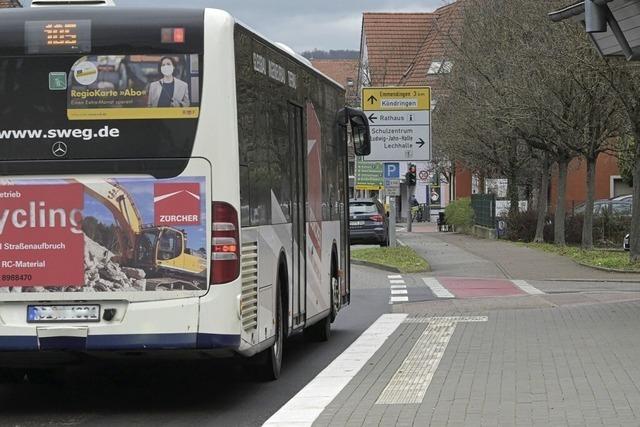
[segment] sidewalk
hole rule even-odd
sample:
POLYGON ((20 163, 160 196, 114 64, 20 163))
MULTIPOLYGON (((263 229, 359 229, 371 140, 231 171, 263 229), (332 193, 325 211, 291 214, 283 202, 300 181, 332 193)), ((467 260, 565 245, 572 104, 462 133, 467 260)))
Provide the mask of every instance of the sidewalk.
MULTIPOLYGON (((368 353, 359 353, 357 348, 349 349, 333 363, 334 370, 325 374, 315 388, 316 398, 307 393, 307 406, 326 397, 326 386, 342 379, 344 386, 318 414, 313 426, 640 426, 640 317, 640 294, 635 283, 615 284, 616 280, 639 280, 638 275, 612 274, 583 267, 567 259, 505 242, 481 240, 451 233, 436 233, 432 225, 418 224, 413 233, 399 232, 399 239, 425 256, 431 264, 435 278, 455 277, 524 280, 547 284, 549 293, 481 298, 454 298, 396 304, 390 316, 403 316, 392 333, 385 333, 378 347, 370 337, 381 336, 381 331, 371 330, 360 344, 368 353), (613 281, 610 285, 594 282, 598 290, 571 289, 572 284, 563 280, 585 281, 602 280, 613 281), (359 368, 354 371, 351 363, 357 363, 359 368)), ((426 275, 406 278, 408 283, 419 284, 426 275)))
POLYGON ((432 232, 428 226, 419 226, 414 233, 399 232, 397 238, 414 249, 430 262, 434 275, 444 275, 462 277, 486 277, 528 280, 562 280, 637 281, 640 285, 640 274, 606 272, 582 266, 568 258, 524 247, 510 242, 481 239, 461 234, 432 232))
POLYGON ((487 316, 461 316, 451 313, 446 317, 415 316, 406 318, 358 373, 317 418, 314 426, 533 426, 636 426, 640 424, 640 347, 637 343, 640 339, 640 302, 574 306, 555 309, 506 310, 483 313, 487 316))

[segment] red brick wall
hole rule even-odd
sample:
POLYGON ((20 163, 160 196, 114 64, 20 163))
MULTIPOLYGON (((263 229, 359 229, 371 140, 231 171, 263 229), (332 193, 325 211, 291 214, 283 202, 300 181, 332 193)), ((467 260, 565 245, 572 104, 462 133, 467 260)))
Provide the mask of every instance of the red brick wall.
POLYGON ((456 167, 455 182, 455 199, 467 198, 471 196, 472 192, 472 174, 467 170, 459 165, 456 167))
MULTIPOLYGON (((570 208, 575 205, 584 201, 586 197, 586 162, 581 159, 574 159, 569 166, 567 181, 567 188, 566 207, 570 208)), ((598 159, 596 170, 596 199, 606 199, 611 197, 610 190, 611 181, 609 177, 619 175, 619 169, 616 157, 606 154, 601 154, 598 159)), ((458 199, 468 197, 472 194, 472 174, 467 170, 459 166, 456 169, 455 192, 455 198, 458 199)), ((551 199, 550 208, 552 212, 555 208, 555 203, 557 195, 557 169, 555 166, 552 172, 551 189, 550 195, 551 199)))
MULTIPOLYGON (((574 205, 583 202, 586 198, 586 161, 582 159, 574 159, 569 166, 567 181, 566 207, 570 208, 574 205)), ((606 199, 611 197, 610 190, 610 177, 619 175, 619 169, 616 157, 606 154, 601 154, 598 159, 596 170, 596 189, 595 199, 606 199)), ((552 171, 551 194, 551 210, 555 209, 557 194, 557 167, 552 171)))

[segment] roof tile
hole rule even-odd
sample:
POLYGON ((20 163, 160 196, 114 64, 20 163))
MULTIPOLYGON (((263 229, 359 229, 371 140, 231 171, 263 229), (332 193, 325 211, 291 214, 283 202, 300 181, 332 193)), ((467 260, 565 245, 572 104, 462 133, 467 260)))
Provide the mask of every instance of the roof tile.
POLYGON ((429 13, 365 13, 363 17, 363 34, 368 54, 369 72, 372 86, 409 85, 428 85, 437 88, 439 81, 439 75, 427 75, 427 71, 433 61, 441 61, 446 59, 448 50, 459 37, 462 21, 462 6, 465 0, 458 0, 429 13))
POLYGON ((419 50, 435 18, 434 13, 363 13, 363 37, 366 42, 370 78, 372 86, 387 86, 399 83, 408 66, 419 50))
POLYGON ((344 86, 347 92, 346 97, 347 102, 349 103, 357 97, 357 89, 356 85, 358 73, 359 59, 342 60, 319 59, 317 60, 311 60, 313 66, 323 73, 335 80, 344 86))
POLYGON ((435 12, 437 16, 429 34, 420 48, 417 54, 407 69, 405 74, 401 80, 402 85, 423 85, 427 84, 436 88, 439 84, 439 78, 438 74, 428 75, 427 71, 433 61, 446 61, 453 44, 459 40, 463 16, 462 11, 464 0, 459 0, 440 9, 435 12))

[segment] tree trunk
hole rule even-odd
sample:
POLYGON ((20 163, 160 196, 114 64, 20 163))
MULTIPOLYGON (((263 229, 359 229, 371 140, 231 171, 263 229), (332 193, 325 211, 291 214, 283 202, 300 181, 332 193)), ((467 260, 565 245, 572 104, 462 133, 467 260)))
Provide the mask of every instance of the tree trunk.
POLYGON ((524 199, 527 203, 527 206, 526 211, 529 212, 533 211, 534 207, 535 198, 534 193, 534 188, 531 182, 527 180, 527 181, 524 188, 525 190, 525 195, 524 199))
POLYGON ((568 158, 565 157, 558 160, 558 176, 557 193, 556 206, 554 218, 555 223, 554 226, 554 244, 563 246, 566 244, 565 233, 566 191, 568 163, 568 158))
POLYGON ((544 229, 546 222, 546 217, 548 205, 549 174, 549 155, 545 154, 543 162, 537 204, 537 219, 536 232, 534 240, 535 243, 544 243, 544 229))
POLYGON ((635 150, 635 155, 633 171, 633 195, 632 220, 630 234, 630 260, 635 262, 640 261, 640 129, 636 129, 634 133, 636 145, 635 150))
POLYGON ((597 157, 593 158, 587 158, 586 187, 587 191, 585 205, 582 233, 582 241, 581 245, 583 249, 588 250, 593 249, 593 216, 595 192, 595 180, 597 157))
POLYGON ((519 194, 517 182, 517 175, 515 171, 509 173, 508 182, 508 186, 507 191, 510 204, 508 215, 510 219, 514 219, 517 215, 519 211, 519 194))

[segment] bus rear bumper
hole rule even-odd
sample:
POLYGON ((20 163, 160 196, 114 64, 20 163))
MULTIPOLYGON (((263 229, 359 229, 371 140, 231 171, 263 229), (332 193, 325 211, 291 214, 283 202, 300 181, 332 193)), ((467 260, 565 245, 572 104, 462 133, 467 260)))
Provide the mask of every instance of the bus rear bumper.
POLYGON ((225 350, 238 351, 241 346, 240 328, 233 323, 226 322, 224 317, 215 317, 206 324, 207 329, 201 329, 199 315, 203 312, 213 310, 225 302, 218 299, 205 300, 197 297, 171 300, 136 302, 95 300, 84 304, 98 304, 103 310, 109 308, 115 310, 116 315, 113 319, 105 320, 104 315, 96 322, 85 322, 35 323, 27 321, 27 312, 28 302, 5 302, 0 304, 0 352, 37 352, 58 351, 81 352, 114 352, 163 350, 181 350, 192 351, 225 350))
POLYGON ((240 345, 240 335, 229 335, 190 333, 186 334, 140 334, 118 335, 89 335, 85 337, 79 337, 61 336, 44 338, 36 336, 0 336, 0 351, 43 351, 56 350, 79 351, 118 351, 192 349, 197 350, 228 349, 237 350, 240 345))

